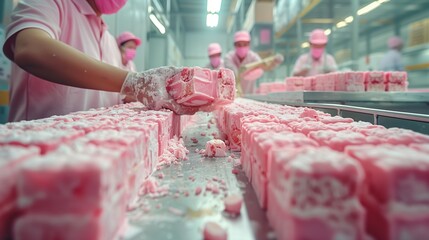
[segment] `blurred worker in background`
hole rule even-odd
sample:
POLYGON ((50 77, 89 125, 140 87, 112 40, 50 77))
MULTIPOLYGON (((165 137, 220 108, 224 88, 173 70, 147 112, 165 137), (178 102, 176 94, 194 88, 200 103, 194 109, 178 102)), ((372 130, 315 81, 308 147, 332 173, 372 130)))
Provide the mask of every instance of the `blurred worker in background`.
POLYGON ((122 57, 122 65, 123 69, 130 71, 136 71, 136 68, 134 62, 132 61, 135 57, 136 55, 136 51, 137 47, 141 44, 141 39, 135 36, 133 33, 129 32, 122 32, 117 38, 117 43, 119 47, 122 57))
POLYGON ((249 94, 254 93, 255 89, 255 84, 256 80, 262 76, 265 71, 261 68, 254 69, 250 71, 240 70, 240 67, 250 63, 256 62, 261 60, 258 54, 250 50, 250 40, 251 42, 250 34, 246 31, 237 31, 234 36, 234 43, 235 49, 226 54, 224 62, 225 62, 225 67, 230 69, 234 71, 236 78, 238 78, 241 85, 241 90, 243 94, 249 94))
POLYGON ((224 63, 221 57, 222 51, 221 46, 217 43, 210 43, 208 47, 208 54, 210 62, 210 63, 206 65, 206 68, 213 69, 211 70, 222 68, 224 68, 224 63))
POLYGON ((296 62, 293 71, 293 76, 313 76, 318 74, 322 74, 337 71, 337 65, 333 56, 325 52, 326 45, 328 41, 328 38, 322 29, 316 29, 311 32, 309 39, 310 47, 310 52, 301 55, 296 62))
POLYGON ((6 39, 3 49, 6 56, 15 63, 12 68, 10 91, 10 106, 9 121, 29 120, 41 118, 94 108, 111 106, 120 103, 120 99, 125 96, 142 102, 152 109, 157 109, 164 107, 171 109, 177 113, 191 113, 196 111, 177 104, 168 94, 165 88, 165 80, 171 76, 181 71, 181 68, 165 67, 138 73, 122 70, 121 56, 114 37, 107 31, 107 27, 100 15, 105 14, 112 14, 117 12, 126 4, 127 0, 21 0, 11 15, 13 19, 7 28, 6 39))
POLYGON ((388 39, 388 44, 389 50, 383 57, 380 64, 380 70, 385 71, 402 71, 404 70, 404 66, 402 60, 401 51, 403 46, 403 42, 401 38, 397 36, 392 37, 388 39))

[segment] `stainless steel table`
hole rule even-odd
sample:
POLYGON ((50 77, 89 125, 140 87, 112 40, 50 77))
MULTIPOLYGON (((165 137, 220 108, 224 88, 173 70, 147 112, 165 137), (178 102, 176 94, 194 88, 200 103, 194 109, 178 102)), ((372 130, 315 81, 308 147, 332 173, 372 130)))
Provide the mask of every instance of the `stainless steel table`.
MULTIPOLYGON (((153 175, 158 181, 161 188, 168 185, 168 195, 160 197, 142 196, 138 201, 142 206, 129 212, 129 225, 123 238, 127 240, 155 239, 160 240, 165 239, 186 240, 203 239, 202 230, 205 222, 212 220, 226 228, 228 232, 228 239, 249 240, 256 239, 260 240, 273 238, 273 234, 264 213, 258 205, 255 193, 240 167, 237 175, 232 173, 234 161, 228 161, 228 157, 218 158, 206 158, 195 152, 195 148, 202 149, 207 141, 212 138, 211 133, 218 131, 213 124, 209 130, 207 124, 212 115, 204 113, 197 113, 195 122, 188 127, 183 135, 187 147, 190 151, 189 160, 181 162, 181 164, 169 166, 157 171, 153 175), (244 201, 240 216, 234 218, 223 212, 223 199, 225 194, 239 192, 243 194, 244 201), (224 182, 227 188, 226 192, 221 190, 218 195, 204 190, 209 179, 214 182, 213 178, 224 182), (194 195, 197 186, 203 187, 203 192, 198 196, 194 195), (199 143, 192 143, 191 137, 197 138, 199 143), (162 180, 156 177, 161 173, 165 176, 162 180), (207 136, 201 136, 201 132, 207 133, 207 136), (189 196, 185 196, 185 192, 189 192, 189 196)), ((239 153, 234 152, 235 158, 239 162, 239 153)))

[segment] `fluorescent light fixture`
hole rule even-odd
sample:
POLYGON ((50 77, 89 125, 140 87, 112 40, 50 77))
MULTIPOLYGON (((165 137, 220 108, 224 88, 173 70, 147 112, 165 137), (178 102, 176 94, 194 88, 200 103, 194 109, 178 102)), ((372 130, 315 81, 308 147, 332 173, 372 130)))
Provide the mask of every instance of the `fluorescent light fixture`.
POLYGON ((331 29, 326 29, 324 32, 326 36, 327 34, 327 36, 331 34, 331 29))
POLYGON ((341 21, 337 23, 336 26, 337 28, 341 28, 347 26, 347 23, 345 21, 341 21))
POLYGON ((301 48, 307 48, 311 45, 307 42, 305 42, 301 44, 301 48))
POLYGON ((348 16, 350 17, 345 18, 345 20, 343 20, 347 23, 349 23, 353 22, 354 19, 353 16, 348 16))
POLYGON ((380 1, 375 1, 358 10, 357 14, 359 15, 363 15, 377 8, 382 2, 380 1))
POLYGON ((220 10, 222 2, 222 0, 207 0, 207 12, 212 13, 218 13, 220 10))
POLYGON ((165 28, 163 24, 162 24, 154 14, 150 14, 149 16, 151 21, 152 21, 153 25, 154 24, 161 34, 164 34, 165 32, 165 28))
POLYGON ((207 13, 206 23, 207 27, 217 27, 219 18, 219 15, 217 14, 213 14, 209 13, 208 15, 207 13))

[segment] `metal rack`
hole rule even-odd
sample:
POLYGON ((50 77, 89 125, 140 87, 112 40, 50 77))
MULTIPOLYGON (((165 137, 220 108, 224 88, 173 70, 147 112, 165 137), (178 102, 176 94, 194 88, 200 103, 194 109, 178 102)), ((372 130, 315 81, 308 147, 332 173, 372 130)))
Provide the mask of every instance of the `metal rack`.
POLYGON ((357 120, 370 122, 387 127, 399 127, 409 129, 429 135, 429 93, 399 92, 278 92, 265 95, 248 95, 247 98, 272 103, 301 107, 308 107, 320 110, 335 115, 352 118, 357 120))

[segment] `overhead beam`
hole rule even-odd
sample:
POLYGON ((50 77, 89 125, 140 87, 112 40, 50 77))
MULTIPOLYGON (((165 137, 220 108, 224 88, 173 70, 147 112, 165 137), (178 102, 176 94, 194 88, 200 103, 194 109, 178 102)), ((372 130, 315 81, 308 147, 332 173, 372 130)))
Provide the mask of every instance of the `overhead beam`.
POLYGON ((332 24, 336 23, 334 19, 330 18, 305 18, 301 20, 303 22, 301 23, 308 24, 332 24))

